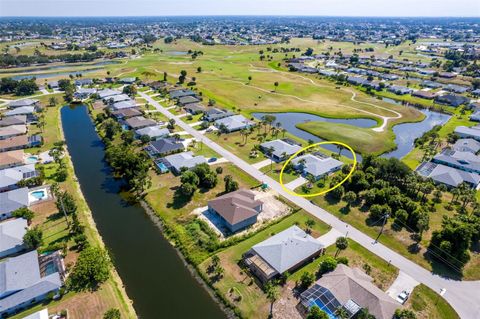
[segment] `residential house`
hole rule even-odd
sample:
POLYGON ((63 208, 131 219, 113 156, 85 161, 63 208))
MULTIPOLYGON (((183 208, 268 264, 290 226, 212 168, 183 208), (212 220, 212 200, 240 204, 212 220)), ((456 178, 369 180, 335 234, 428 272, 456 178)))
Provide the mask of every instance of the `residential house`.
POLYGON ((103 100, 110 98, 108 97, 113 97, 113 96, 122 94, 120 91, 108 89, 104 89, 97 92, 99 98, 103 100))
POLYGON ((50 81, 50 83, 49 81, 47 85, 48 87, 49 88, 55 90, 59 89, 60 88, 59 85, 58 81, 50 81))
POLYGON ((18 187, 17 185, 20 181, 28 179, 39 176, 39 172, 35 168, 35 164, 25 164, 27 165, 18 166, 4 169, 0 170, 0 193, 8 190, 16 189, 18 187))
POLYGON ((127 78, 122 78, 118 80, 118 83, 125 84, 134 84, 136 82, 136 78, 134 77, 125 77, 127 78))
POLYGON ((188 112, 193 115, 204 113, 207 109, 206 107, 198 103, 191 103, 184 106, 185 111, 188 112))
POLYGON ((77 100, 84 100, 89 98, 89 97, 97 92, 97 89, 93 88, 78 88, 74 94, 74 98, 77 100))
POLYGON ((439 96, 435 97, 435 102, 441 104, 449 105, 450 106, 457 107, 463 104, 467 104, 470 100, 466 97, 458 95, 452 94, 447 94, 439 96))
POLYGON ((458 85, 454 84, 448 84, 444 89, 448 91, 456 93, 461 93, 459 94, 465 93, 471 89, 468 87, 458 85))
POLYGON ((9 103, 8 107, 11 109, 15 109, 21 107, 38 107, 40 106, 40 102, 38 100, 32 99, 22 99, 18 100, 15 100, 9 103))
POLYGON ((469 118, 470 118, 471 122, 472 121, 480 122, 480 110, 476 110, 475 112, 471 114, 469 118))
POLYGON ((229 111, 216 108, 208 108, 204 113, 203 119, 206 121, 211 122, 227 117, 234 115, 235 114, 229 111))
POLYGON ((27 207, 29 206, 29 189, 26 187, 20 188, 5 192, 0 193, 0 220, 6 219, 11 217, 12 212, 20 208, 27 207))
POLYGON ((416 90, 418 91, 414 91, 411 95, 414 97, 416 97, 426 99, 430 99, 430 100, 435 98, 436 94, 434 92, 421 90, 416 90))
POLYGON ((3 283, 0 287, 0 316, 8 316, 20 310, 31 306, 46 299, 49 293, 57 294, 63 284, 61 275, 64 271, 63 263, 59 254, 57 253, 50 256, 39 256, 37 251, 35 250, 15 257, 11 257, 0 263, 0 277, 3 283))
POLYGON ((365 78, 353 76, 349 76, 347 79, 347 82, 354 85, 363 85, 369 81, 365 78))
POLYGON ((136 133, 137 137, 146 136, 147 136, 152 140, 156 140, 160 138, 168 136, 171 132, 166 128, 159 125, 154 125, 156 126, 151 126, 139 129, 137 129, 135 133, 136 133))
POLYGON ((195 92, 191 90, 181 89, 177 89, 175 90, 171 90, 169 91, 169 95, 171 99, 178 99, 182 97, 189 96, 196 96, 196 94, 195 92))
POLYGON ((91 85, 93 84, 93 80, 88 78, 83 78, 85 79, 78 79, 74 81, 74 84, 77 86, 84 86, 91 85))
POLYGON ((118 102, 111 105, 111 109, 114 111, 125 109, 137 107, 135 101, 131 100, 126 100, 124 101, 118 102))
POLYGON ((479 97, 480 95, 480 89, 476 89, 472 91, 471 94, 476 97, 479 97))
POLYGON ((41 135, 33 135, 29 136, 25 135, 22 135, 0 140, 0 152, 4 152, 9 151, 39 146, 41 145, 43 140, 41 135))
POLYGON ((151 119, 146 118, 143 116, 137 116, 135 117, 131 117, 124 120, 125 124, 130 128, 134 130, 157 125, 157 122, 151 119))
POLYGON ((6 117, 23 115, 26 116, 27 122, 34 122, 38 120, 35 114, 36 110, 37 111, 36 107, 30 106, 26 106, 22 107, 19 107, 8 111, 2 114, 6 117))
POLYGON ((291 161, 293 165, 294 165, 295 169, 301 171, 304 176, 313 176, 317 180, 328 174, 332 173, 341 169, 344 164, 340 161, 333 158, 320 153, 314 153, 310 154, 306 154, 298 157, 291 161))
POLYGON ((465 152, 457 151, 449 149, 445 149, 440 153, 433 157, 432 162, 452 167, 468 172, 480 174, 480 157, 474 154, 469 152, 465 152))
POLYGON ((142 112, 136 108, 127 108, 125 109, 124 109, 113 111, 110 113, 117 119, 124 119, 137 116, 141 116, 142 114, 142 112))
POLYGON ((443 184, 449 187, 456 187, 463 183, 469 184, 472 188, 476 188, 480 182, 480 175, 476 173, 472 173, 468 172, 452 167, 447 166, 442 164, 431 162, 425 162, 417 167, 416 172, 423 177, 432 179, 435 183, 439 184, 443 184))
POLYGON ((207 162, 204 156, 194 156, 193 152, 189 151, 190 152, 185 152, 169 155, 164 158, 166 162, 167 167, 174 173, 178 174, 184 169, 190 169, 200 164, 207 163, 207 162))
POLYGON ((410 88, 401 86, 393 85, 389 87, 388 88, 387 90, 395 94, 400 95, 410 94, 414 91, 410 88))
MULTIPOLYGON (((49 316, 48 309, 46 308, 44 309, 39 311, 25 317, 22 319, 47 319, 51 318, 49 316)), ((53 318, 55 318, 54 316, 53 318)))
POLYGON ((27 130, 27 126, 24 124, 20 124, 22 125, 13 125, 4 127, 0 127, 0 140, 7 139, 12 137, 26 134, 27 130))
POLYGON ((172 138, 162 138, 157 140, 150 143, 146 150, 151 156, 164 156, 170 154, 177 153, 183 151, 186 147, 181 143, 172 138))
POLYGON ((24 115, 20 115, 16 116, 11 116, 0 119, 0 127, 4 127, 14 125, 25 125, 27 122, 27 117, 24 115))
POLYGON ((225 131, 230 132, 238 131, 247 128, 253 127, 256 123, 247 119, 242 115, 238 114, 240 115, 234 115, 220 119, 216 120, 214 123, 215 126, 221 130, 223 128, 225 131))
POLYGON ((5 221, 0 223, 0 259, 10 255, 15 254, 25 249, 23 242, 23 237, 27 230, 28 225, 27 220, 22 218, 18 218, 5 221))
POLYGON ((426 80, 421 83, 421 84, 423 87, 427 87, 433 89, 437 89, 442 87, 443 85, 440 83, 428 80, 426 80))
POLYGON ((113 104, 124 101, 130 101, 131 99, 128 95, 124 94, 116 94, 118 95, 113 95, 108 97, 104 99, 106 103, 113 104))
POLYGON ((300 295, 301 304, 306 311, 313 306, 317 306, 327 313, 335 314, 338 308, 343 308, 347 314, 347 318, 356 318, 362 309, 368 309, 369 313, 376 319, 392 319, 396 309, 401 308, 402 305, 373 284, 373 279, 358 268, 351 268, 343 264, 338 264, 335 270, 329 273, 323 274, 321 278, 315 282, 313 286, 306 290, 300 295))
POLYGON ((296 269, 309 262, 322 253, 324 246, 316 239, 312 237, 299 227, 295 225, 253 246, 248 252, 244 254, 244 262, 249 268, 262 282, 266 282, 286 272, 291 272, 296 269))
POLYGON ((276 162, 281 162, 286 160, 292 155, 299 151, 302 148, 299 144, 292 140, 288 139, 278 139, 276 140, 270 141, 260 144, 260 148, 265 154, 271 158, 276 162))
POLYGON ((458 139, 453 146, 452 149, 456 151, 463 152, 469 152, 475 154, 477 154, 480 150, 480 142, 475 140, 471 138, 461 138, 463 139, 458 139))
POLYGON ((263 202, 257 199, 254 192, 246 189, 239 189, 239 190, 226 194, 209 201, 208 206, 209 211, 218 215, 222 220, 229 231, 233 233, 250 226, 256 223, 258 214, 263 210, 263 202))
POLYGON ((462 138, 471 138, 475 140, 480 141, 480 127, 474 126, 476 127, 457 126, 454 131, 455 134, 462 138))
POLYGON ((18 166, 24 164, 24 151, 22 150, 13 150, 15 151, 0 152, 0 169, 1 169, 18 166))
POLYGON ((200 103, 198 102, 202 101, 194 96, 184 96, 177 99, 177 104, 181 106, 185 106, 189 104, 196 103, 200 103))
POLYGON ((439 77, 443 78, 452 79, 458 76, 457 75, 457 74, 450 72, 440 72, 439 75, 439 77))

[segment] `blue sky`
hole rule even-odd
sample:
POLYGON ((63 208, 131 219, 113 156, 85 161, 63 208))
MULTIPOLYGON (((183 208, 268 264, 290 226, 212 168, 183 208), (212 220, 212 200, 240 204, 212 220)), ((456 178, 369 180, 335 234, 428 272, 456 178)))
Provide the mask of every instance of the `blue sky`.
POLYGON ((457 17, 461 16, 480 17, 480 0, 397 0, 393 1, 385 0, 0 0, 0 16, 154 16, 189 15, 302 15, 325 16, 446 16, 457 17))

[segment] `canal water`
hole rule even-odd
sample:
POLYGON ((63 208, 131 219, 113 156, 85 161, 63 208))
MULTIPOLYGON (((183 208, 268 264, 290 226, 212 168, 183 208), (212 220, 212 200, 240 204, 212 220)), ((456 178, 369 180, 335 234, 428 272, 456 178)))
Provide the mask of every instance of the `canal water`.
POLYGON ((113 179, 108 165, 104 160, 104 147, 95 130, 85 106, 63 107, 61 111, 62 124, 68 149, 72 158, 76 174, 98 229, 108 249, 112 253, 115 265, 124 284, 128 295, 133 300, 135 310, 140 318, 199 318, 218 319, 227 317, 186 268, 177 253, 140 206, 130 205, 123 200, 118 193, 122 185, 121 181, 113 179))

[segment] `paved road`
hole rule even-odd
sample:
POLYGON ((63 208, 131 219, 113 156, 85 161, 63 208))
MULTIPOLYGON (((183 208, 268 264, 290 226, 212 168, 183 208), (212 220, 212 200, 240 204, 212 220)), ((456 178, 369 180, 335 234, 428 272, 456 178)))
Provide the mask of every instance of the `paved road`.
POLYGON ((197 139, 202 141, 209 147, 259 181, 266 183, 274 190, 284 197, 314 216, 328 224, 341 233, 346 234, 348 231, 348 237, 352 239, 373 253, 380 257, 419 282, 424 284, 437 292, 444 288, 447 290, 444 297, 455 309, 461 318, 470 319, 480 319, 480 281, 457 281, 441 277, 432 273, 424 268, 411 261, 380 243, 374 243, 373 239, 355 228, 340 220, 325 210, 313 204, 309 201, 303 198, 287 193, 277 181, 264 174, 260 171, 200 133, 163 108, 159 103, 144 93, 140 92, 140 94, 168 118, 175 119, 177 125, 197 139))

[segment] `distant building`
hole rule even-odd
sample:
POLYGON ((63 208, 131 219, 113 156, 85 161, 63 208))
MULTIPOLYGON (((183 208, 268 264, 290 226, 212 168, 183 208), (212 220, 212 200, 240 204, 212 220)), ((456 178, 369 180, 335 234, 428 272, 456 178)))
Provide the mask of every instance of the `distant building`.
POLYGON ((250 269, 262 282, 266 282, 286 272, 290 272, 298 268, 320 255, 324 247, 320 242, 295 225, 253 246, 248 252, 244 254, 244 259, 245 263, 250 269))
POLYGON ((232 232, 232 233, 250 226, 256 223, 258 214, 263 210, 263 202, 255 198, 255 193, 249 190, 241 189, 236 191, 226 194, 209 201, 208 204, 208 209, 212 212, 220 216, 228 230, 232 232))
POLYGON ((400 95, 410 94, 414 91, 410 88, 401 86, 393 85, 389 87, 388 88, 387 90, 395 94, 400 95))
POLYGON ((30 99, 19 99, 21 100, 16 100, 9 103, 8 106, 11 109, 15 109, 21 107, 39 107, 40 105, 39 101, 38 100, 30 99))
POLYGON ((77 86, 84 86, 91 85, 93 84, 93 80, 88 78, 83 78, 85 79, 78 79, 74 81, 74 84, 77 86))
POLYGON ((424 162, 418 168, 417 166, 416 172, 423 177, 432 179, 435 183, 439 184, 443 184, 449 187, 456 187, 463 183, 467 183, 471 188, 476 188, 480 182, 480 174, 474 173, 466 172, 456 168, 432 162, 424 162))
POLYGON ((446 94, 444 95, 438 96, 435 98, 435 102, 441 104, 449 105, 450 106, 457 107, 463 104, 467 104, 470 100, 466 97, 458 95, 450 94, 446 94))

